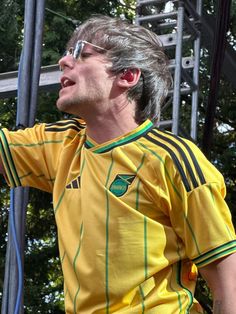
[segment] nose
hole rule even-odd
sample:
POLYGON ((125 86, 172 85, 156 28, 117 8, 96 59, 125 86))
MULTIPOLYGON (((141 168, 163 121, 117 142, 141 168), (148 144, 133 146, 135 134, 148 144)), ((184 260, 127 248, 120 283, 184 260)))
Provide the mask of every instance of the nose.
POLYGON ((71 55, 66 55, 62 57, 58 62, 60 70, 63 71, 67 66, 70 69, 72 69, 74 65, 75 60, 74 59, 71 55))

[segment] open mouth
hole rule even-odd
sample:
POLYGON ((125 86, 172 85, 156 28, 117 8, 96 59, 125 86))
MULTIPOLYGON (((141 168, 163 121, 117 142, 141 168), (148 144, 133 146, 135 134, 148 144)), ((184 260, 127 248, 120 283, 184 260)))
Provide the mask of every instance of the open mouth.
POLYGON ((61 85, 63 89, 64 88, 71 86, 75 84, 75 82, 71 80, 66 77, 62 77, 61 81, 61 85))

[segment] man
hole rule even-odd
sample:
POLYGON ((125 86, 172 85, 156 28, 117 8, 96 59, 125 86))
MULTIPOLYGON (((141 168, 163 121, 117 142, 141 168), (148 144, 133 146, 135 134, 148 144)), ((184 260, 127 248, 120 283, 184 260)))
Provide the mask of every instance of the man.
POLYGON ((197 277, 196 265, 212 290, 214 301, 214 313, 236 314, 236 239, 229 211, 224 201, 225 188, 222 176, 207 160, 192 142, 159 130, 154 126, 159 116, 160 106, 166 95, 171 81, 166 59, 156 35, 146 29, 109 17, 98 16, 90 19, 77 29, 68 44, 67 54, 58 62, 62 70, 61 85, 57 108, 84 120, 73 119, 50 124, 40 124, 28 129, 10 132, 4 128, 1 132, 2 171, 11 186, 31 186, 53 193, 53 202, 58 231, 60 255, 65 283, 64 289, 66 313, 174 313, 202 313, 202 309, 193 296, 197 277))

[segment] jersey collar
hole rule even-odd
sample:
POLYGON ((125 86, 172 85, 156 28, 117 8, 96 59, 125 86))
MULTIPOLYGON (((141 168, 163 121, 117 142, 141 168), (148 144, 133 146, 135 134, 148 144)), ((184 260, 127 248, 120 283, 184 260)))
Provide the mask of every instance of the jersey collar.
POLYGON ((146 120, 146 121, 136 128, 130 132, 121 136, 104 143, 100 144, 98 144, 90 138, 87 135, 85 143, 85 148, 90 150, 94 152, 95 153, 103 153, 111 150, 116 147, 121 146, 136 140, 144 135, 153 127, 153 123, 149 120, 146 120))

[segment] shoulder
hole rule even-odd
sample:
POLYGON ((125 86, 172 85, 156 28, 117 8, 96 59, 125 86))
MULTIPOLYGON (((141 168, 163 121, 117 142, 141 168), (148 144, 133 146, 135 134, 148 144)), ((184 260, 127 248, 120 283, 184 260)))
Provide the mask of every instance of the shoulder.
POLYGON ((161 130, 157 128, 152 128, 145 136, 145 140, 151 152, 156 155, 161 159, 165 166, 167 170, 172 167, 174 168, 178 176, 181 180, 187 192, 188 192, 208 182, 222 181, 222 176, 219 172, 213 165, 204 155, 199 148, 194 142, 190 140, 174 134, 170 132, 161 130))
POLYGON ((22 146, 37 145, 41 145, 45 143, 58 143, 67 142, 72 140, 80 135, 81 131, 85 128, 85 124, 82 120, 76 119, 71 119, 67 120, 63 120, 51 123, 38 123, 31 127, 14 131, 9 131, 8 129, 4 129, 0 130, 0 138, 2 143, 8 143, 8 145, 20 147, 22 146))
POLYGON ((80 119, 72 118, 72 119, 57 121, 58 122, 49 123, 45 124, 45 129, 44 127, 45 132, 54 132, 58 133, 63 132, 75 132, 73 131, 77 132, 86 127, 84 126, 86 126, 84 121, 80 119))

